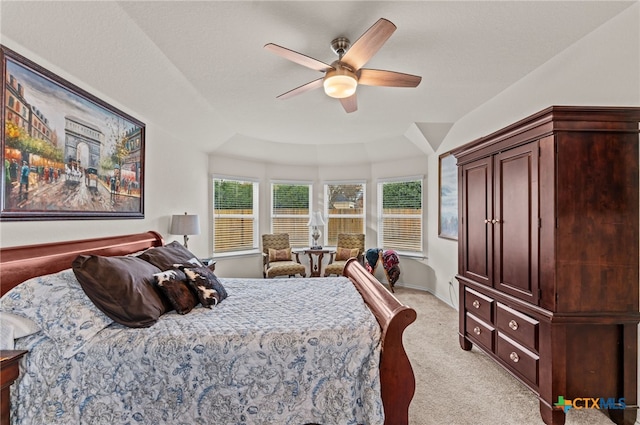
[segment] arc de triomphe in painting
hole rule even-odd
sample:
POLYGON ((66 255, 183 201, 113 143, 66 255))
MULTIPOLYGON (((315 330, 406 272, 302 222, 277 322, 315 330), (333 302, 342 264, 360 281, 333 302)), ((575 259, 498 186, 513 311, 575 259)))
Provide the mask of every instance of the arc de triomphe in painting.
POLYGON ((80 167, 85 168, 89 167, 98 168, 100 159, 102 142, 104 135, 98 127, 74 116, 68 115, 65 118, 65 138, 64 159, 66 164, 71 164, 74 160, 80 167), (88 146, 88 152, 83 152, 83 145, 88 146), (82 160, 86 156, 86 161, 82 160))

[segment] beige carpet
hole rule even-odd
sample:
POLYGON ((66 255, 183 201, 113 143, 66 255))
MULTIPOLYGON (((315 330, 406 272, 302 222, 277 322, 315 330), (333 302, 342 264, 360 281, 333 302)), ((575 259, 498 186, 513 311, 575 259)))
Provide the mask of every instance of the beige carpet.
MULTIPOLYGON (((396 296, 401 302, 417 310, 417 320, 407 328, 404 334, 405 346, 413 367, 416 378, 416 392, 409 410, 410 425, 544 425, 539 413, 539 402, 532 392, 496 364, 486 355, 474 347, 471 351, 461 350, 458 340, 458 312, 428 292, 396 287, 396 296)), ((613 423, 600 411, 589 409, 571 409, 567 415, 566 425, 609 425, 613 423)))

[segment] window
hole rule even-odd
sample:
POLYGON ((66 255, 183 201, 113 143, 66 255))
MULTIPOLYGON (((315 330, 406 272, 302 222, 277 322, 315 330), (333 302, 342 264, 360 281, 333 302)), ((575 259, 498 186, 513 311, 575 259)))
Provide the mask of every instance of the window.
POLYGON ((416 253, 422 253, 422 231, 423 227, 422 218, 422 177, 403 180, 387 181, 378 183, 378 246, 403 252, 416 253))
POLYGON ((338 233, 364 233, 365 225, 365 183, 355 182, 350 183, 331 183, 325 184, 325 204, 327 209, 325 216, 325 226, 324 231, 327 245, 332 246, 336 246, 338 233))
POLYGON ((258 249, 258 183, 239 179, 213 178, 213 218, 214 240, 214 250, 215 254, 224 253, 236 253, 258 249))
POLYGON ((306 224, 309 222, 311 207, 310 203, 311 199, 311 184, 305 183, 271 183, 271 225, 272 233, 288 233, 291 246, 296 247, 309 246, 309 228, 306 224))

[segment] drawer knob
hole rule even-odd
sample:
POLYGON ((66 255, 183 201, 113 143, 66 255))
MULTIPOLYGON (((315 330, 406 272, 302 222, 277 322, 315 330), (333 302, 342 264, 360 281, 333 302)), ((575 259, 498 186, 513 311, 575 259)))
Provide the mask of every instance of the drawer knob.
POLYGON ((508 325, 509 325, 510 328, 515 331, 516 330, 517 330, 519 326, 517 322, 515 320, 511 320, 508 325))
POLYGON ((515 352, 511 352, 510 357, 511 360, 515 363, 517 363, 519 361, 519 357, 517 353, 515 352))
POLYGON ((476 335, 480 335, 481 333, 481 327, 480 329, 477 325, 476 327, 474 327, 473 331, 476 335))
POLYGON ((480 302, 478 300, 474 300, 472 304, 474 308, 475 307, 477 310, 480 306, 480 302))

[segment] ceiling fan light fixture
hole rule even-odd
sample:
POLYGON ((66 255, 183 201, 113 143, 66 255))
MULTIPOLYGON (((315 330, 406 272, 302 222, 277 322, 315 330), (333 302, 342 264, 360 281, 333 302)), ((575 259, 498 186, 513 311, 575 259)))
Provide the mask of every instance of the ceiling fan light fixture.
POLYGON ((354 73, 347 69, 339 67, 333 70, 328 71, 324 79, 323 84, 325 92, 327 95, 333 98, 346 98, 352 96, 356 91, 358 81, 356 76, 354 73))
POLYGON ((268 42, 264 47, 268 50, 286 59, 316 71, 323 72, 324 76, 297 87, 278 96, 279 99, 286 99, 323 86, 326 96, 339 99, 342 106, 347 114, 357 110, 356 90, 358 85, 392 87, 417 87, 421 81, 422 77, 401 72, 362 68, 378 51, 386 42, 397 28, 391 21, 381 18, 363 33, 353 45, 346 37, 335 38, 331 43, 331 48, 338 57, 331 65, 290 49, 268 42))

